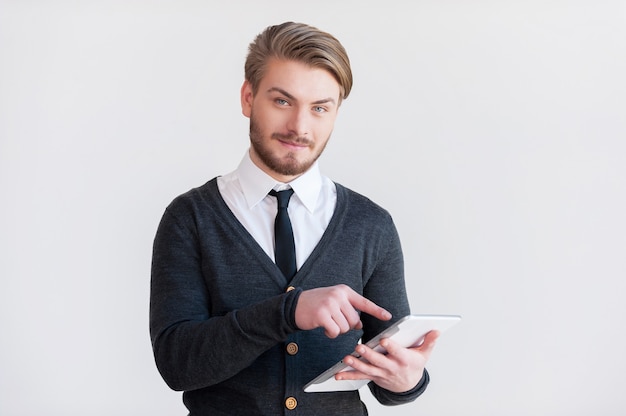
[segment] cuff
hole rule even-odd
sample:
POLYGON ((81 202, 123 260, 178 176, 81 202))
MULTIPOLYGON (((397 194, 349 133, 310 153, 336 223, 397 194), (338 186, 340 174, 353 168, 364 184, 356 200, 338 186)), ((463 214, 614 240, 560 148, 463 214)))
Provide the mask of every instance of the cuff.
POLYGON ((288 326, 295 332, 299 329, 296 324, 295 314, 298 300, 303 290, 300 288, 296 288, 287 293, 284 304, 284 311, 286 319, 288 326))

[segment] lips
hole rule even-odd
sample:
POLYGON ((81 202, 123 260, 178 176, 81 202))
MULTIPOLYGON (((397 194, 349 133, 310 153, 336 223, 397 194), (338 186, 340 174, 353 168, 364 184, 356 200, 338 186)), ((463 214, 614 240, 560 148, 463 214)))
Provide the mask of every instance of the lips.
POLYGON ((289 146, 298 147, 310 147, 311 143, 312 143, 310 139, 300 137, 296 137, 292 135, 284 135, 277 133, 275 133, 271 136, 275 139, 280 141, 280 142, 289 146))

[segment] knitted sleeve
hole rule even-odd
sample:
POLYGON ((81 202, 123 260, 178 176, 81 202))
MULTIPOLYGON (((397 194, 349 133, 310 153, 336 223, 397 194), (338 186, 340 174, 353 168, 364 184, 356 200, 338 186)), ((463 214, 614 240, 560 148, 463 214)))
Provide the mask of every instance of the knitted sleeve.
POLYGON ((166 383, 174 390, 192 390, 217 384, 231 377, 247 367, 264 352, 283 340, 296 329, 292 316, 300 292, 296 290, 267 298, 263 300, 218 316, 208 316, 211 309, 209 293, 202 272, 202 258, 199 238, 193 217, 183 215, 185 211, 170 206, 163 216, 154 241, 151 280, 150 313, 150 330, 156 364, 166 383))

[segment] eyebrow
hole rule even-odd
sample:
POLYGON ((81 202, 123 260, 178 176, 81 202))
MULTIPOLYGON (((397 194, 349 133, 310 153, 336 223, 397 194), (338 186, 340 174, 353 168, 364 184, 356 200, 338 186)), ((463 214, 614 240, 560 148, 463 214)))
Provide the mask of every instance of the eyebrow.
MULTIPOLYGON (((293 95, 282 89, 277 87, 272 87, 267 90, 268 93, 273 92, 278 92, 283 95, 289 99, 293 101, 297 101, 297 100, 293 95)), ((322 99, 313 102, 310 104, 322 104, 329 103, 336 104, 336 100, 330 97, 322 99)))

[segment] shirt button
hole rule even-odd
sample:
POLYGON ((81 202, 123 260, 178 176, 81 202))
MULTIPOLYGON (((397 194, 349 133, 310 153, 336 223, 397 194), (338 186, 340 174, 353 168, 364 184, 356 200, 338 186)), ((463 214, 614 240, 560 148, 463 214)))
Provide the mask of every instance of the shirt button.
POLYGON ((297 344, 293 342, 291 342, 286 346, 286 350, 289 355, 295 355, 298 353, 298 349, 299 349, 297 344))
POLYGON ((295 289, 295 287, 291 286, 289 286, 286 290, 286 292, 289 292, 295 289))
POLYGON ((288 410, 294 410, 297 406, 297 402, 295 398, 293 397, 288 397, 285 401, 285 405, 288 410))

